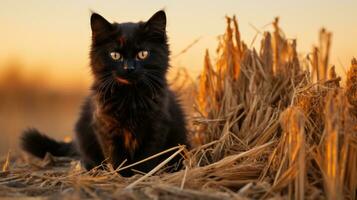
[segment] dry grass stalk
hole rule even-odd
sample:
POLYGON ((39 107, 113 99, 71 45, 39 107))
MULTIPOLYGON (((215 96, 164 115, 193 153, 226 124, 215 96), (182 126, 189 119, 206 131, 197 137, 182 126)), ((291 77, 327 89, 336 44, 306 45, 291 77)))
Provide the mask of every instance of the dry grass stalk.
POLYGON ((347 74, 346 91, 347 89, 346 93, 350 104, 354 106, 356 112, 357 110, 357 60, 354 58, 351 63, 351 66, 347 74))
POLYGON ((171 160, 181 152, 183 151, 185 147, 180 147, 176 152, 162 162, 149 172, 132 183, 126 187, 126 189, 130 189, 135 187, 138 183, 142 182, 143 180, 149 178, 147 177, 151 176, 162 168, 171 160))
POLYGON ((5 161, 2 166, 2 172, 5 172, 9 170, 10 162, 10 152, 8 152, 6 157, 5 161))
POLYGON ((313 47, 312 59, 310 60, 313 73, 313 77, 315 81, 323 81, 327 80, 328 76, 329 62, 329 57, 331 45, 332 37, 332 33, 327 31, 324 28, 320 30, 319 37, 319 47, 313 47))
MULTIPOLYGON (((283 156, 288 156, 288 159, 281 159, 285 160, 286 164, 282 162, 281 165, 284 165, 289 168, 285 170, 288 174, 290 170, 295 172, 290 174, 295 176, 289 177, 294 181, 287 181, 291 183, 289 183, 288 192, 289 198, 300 199, 305 199, 305 180, 306 176, 305 165, 306 167, 305 158, 306 160, 305 151, 305 116, 298 108, 292 107, 285 110, 281 115, 280 123, 283 129, 285 135, 286 133, 285 140, 281 140, 285 143, 283 147, 289 152, 283 156), (288 169, 290 168, 293 170, 288 169)), ((277 179, 276 184, 279 185, 280 181, 277 179)), ((285 177, 283 173, 280 177, 285 177)))
POLYGON ((338 104, 334 101, 341 99, 329 96, 325 109, 326 113, 325 126, 324 133, 324 143, 322 146, 322 150, 325 155, 321 156, 325 158, 322 161, 323 171, 325 178, 325 185, 327 193, 328 198, 332 200, 333 199, 341 199, 342 191, 342 187, 339 179, 340 175, 339 173, 340 168, 339 163, 339 128, 338 118, 343 114, 339 108, 335 105, 342 105, 342 102, 338 102, 338 104))
POLYGON ((320 30, 319 39, 319 55, 320 53, 319 60, 319 65, 321 76, 322 80, 327 80, 327 74, 329 66, 328 67, 329 62, 329 58, 331 43, 332 33, 326 31, 324 28, 320 30))

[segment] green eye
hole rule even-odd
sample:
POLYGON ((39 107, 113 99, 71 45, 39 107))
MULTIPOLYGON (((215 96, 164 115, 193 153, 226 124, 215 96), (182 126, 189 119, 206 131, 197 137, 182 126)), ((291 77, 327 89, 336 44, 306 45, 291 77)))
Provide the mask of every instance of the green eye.
POLYGON ((116 60, 121 60, 122 59, 122 55, 120 53, 116 52, 111 52, 110 55, 112 59, 118 61, 116 60))
POLYGON ((148 56, 149 52, 145 50, 138 52, 137 57, 137 59, 142 60, 146 59, 148 56))

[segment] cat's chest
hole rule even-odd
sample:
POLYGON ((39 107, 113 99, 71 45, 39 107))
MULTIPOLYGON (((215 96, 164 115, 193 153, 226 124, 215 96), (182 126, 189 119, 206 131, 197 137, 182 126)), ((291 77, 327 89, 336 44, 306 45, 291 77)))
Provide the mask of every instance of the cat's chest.
POLYGON ((161 98, 154 96, 145 94, 145 95, 138 93, 131 93, 130 95, 126 96, 120 96, 122 95, 117 96, 113 96, 111 100, 104 104, 105 105, 101 104, 101 109, 105 112, 110 115, 114 115, 119 117, 122 115, 128 115, 132 116, 139 117, 142 115, 147 115, 153 112, 160 110, 161 108, 162 101, 160 101, 161 98))
POLYGON ((147 124, 153 124, 155 120, 154 118, 158 115, 157 109, 150 107, 142 107, 133 103, 129 103, 125 106, 117 107, 115 104, 104 107, 97 104, 93 114, 94 120, 94 127, 103 134, 113 136, 122 135, 126 132, 131 132, 140 130, 143 126, 147 126, 147 124))
POLYGON ((110 146, 114 143, 119 142, 117 140, 121 141, 121 145, 129 152, 133 152, 138 148, 139 144, 139 140, 137 136, 136 129, 132 127, 130 127, 124 123, 119 121, 115 118, 99 112, 96 112, 94 115, 93 125, 96 133, 99 134, 100 138, 101 138, 110 143, 110 144, 107 145, 110 146))
POLYGON ((151 128, 147 126, 155 126, 155 124, 159 123, 161 118, 167 115, 167 103, 166 98, 160 98, 161 100, 152 98, 134 97, 129 98, 124 98, 112 99, 110 103, 103 104, 98 97, 94 102, 93 117, 94 115, 94 123, 95 127, 103 133, 109 135, 114 135, 112 136, 123 134, 124 130, 138 131, 147 130, 151 128))

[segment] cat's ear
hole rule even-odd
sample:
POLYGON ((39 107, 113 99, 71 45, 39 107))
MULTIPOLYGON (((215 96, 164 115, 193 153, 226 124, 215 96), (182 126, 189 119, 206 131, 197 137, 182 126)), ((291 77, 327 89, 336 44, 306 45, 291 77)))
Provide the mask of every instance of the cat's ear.
POLYGON ((157 12, 146 22, 145 27, 150 30, 156 32, 158 31, 163 34, 166 32, 166 15, 164 11, 162 10, 161 10, 157 12))
POLYGON ((91 26, 92 34, 94 37, 102 34, 105 33, 112 31, 113 28, 111 23, 106 20, 105 18, 100 15, 96 13, 92 13, 90 20, 91 26))

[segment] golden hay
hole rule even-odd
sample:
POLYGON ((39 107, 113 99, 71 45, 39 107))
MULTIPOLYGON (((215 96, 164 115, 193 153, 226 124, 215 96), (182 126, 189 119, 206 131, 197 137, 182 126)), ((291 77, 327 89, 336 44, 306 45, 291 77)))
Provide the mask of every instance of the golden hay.
POLYGON ((58 199, 66 198, 163 199, 341 199, 357 199, 357 60, 353 59, 348 75, 345 88, 340 87, 341 78, 337 76, 334 67, 329 68, 328 58, 331 41, 331 33, 321 29, 319 46, 314 48, 312 54, 305 59, 298 57, 295 40, 287 40, 279 26, 277 17, 273 23, 274 31, 264 33, 259 53, 250 49, 242 42, 236 17, 227 18, 227 28, 225 34, 220 37, 216 64, 212 64, 208 51, 206 51, 203 71, 197 84, 195 112, 191 117, 193 124, 191 128, 194 147, 190 152, 181 146, 170 149, 173 155, 182 155, 184 159, 184 170, 174 173, 165 173, 164 168, 171 156, 147 174, 140 173, 130 178, 124 178, 116 173, 129 166, 122 165, 117 169, 104 165, 105 170, 94 169, 88 172, 82 169, 78 162, 65 158, 55 158, 49 155, 39 163, 7 158, 2 162, 3 170, 0 174, 0 195, 13 197, 36 196, 58 199))

